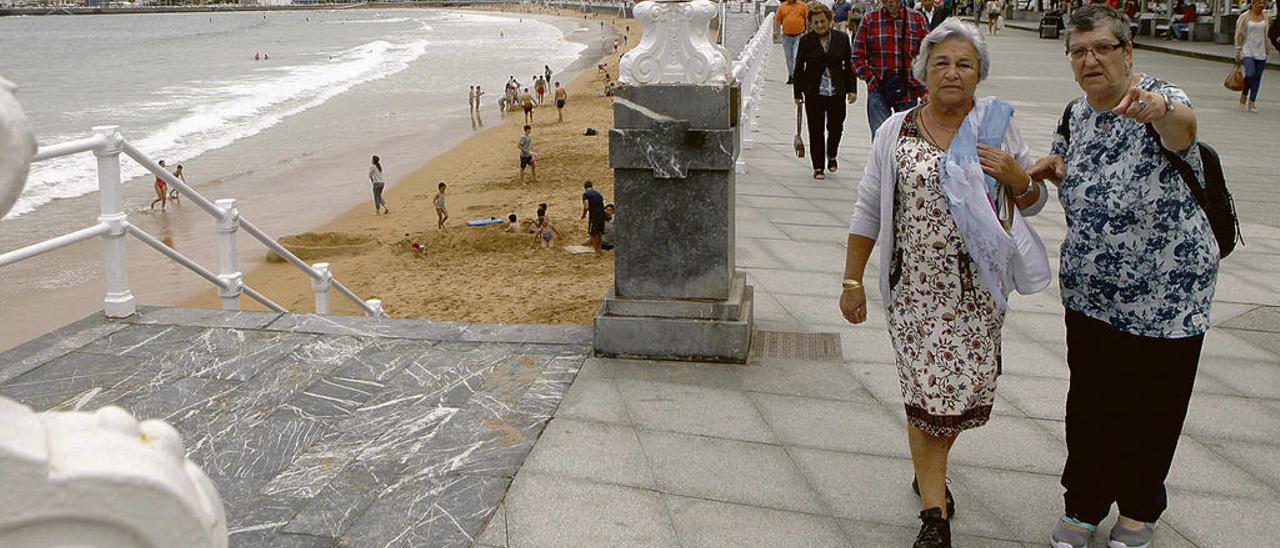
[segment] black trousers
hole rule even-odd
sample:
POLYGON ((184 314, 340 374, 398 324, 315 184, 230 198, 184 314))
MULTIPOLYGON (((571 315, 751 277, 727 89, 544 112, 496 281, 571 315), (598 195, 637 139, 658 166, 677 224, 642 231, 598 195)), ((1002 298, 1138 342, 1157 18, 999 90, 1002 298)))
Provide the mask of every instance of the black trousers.
POLYGON ((1155 522, 1168 505, 1164 483, 1169 471, 1191 397, 1204 335, 1175 339, 1144 337, 1122 332, 1111 325, 1068 309, 1065 318, 1070 383, 1066 412, 1067 460, 1062 477, 1066 515, 1085 523, 1097 524, 1105 518, 1114 502, 1123 516, 1145 522, 1155 522))
POLYGON ((815 171, 824 169, 826 160, 837 155, 846 116, 846 104, 843 96, 805 95, 805 108, 811 152, 811 160, 815 171), (826 135, 824 140, 824 126, 826 135))

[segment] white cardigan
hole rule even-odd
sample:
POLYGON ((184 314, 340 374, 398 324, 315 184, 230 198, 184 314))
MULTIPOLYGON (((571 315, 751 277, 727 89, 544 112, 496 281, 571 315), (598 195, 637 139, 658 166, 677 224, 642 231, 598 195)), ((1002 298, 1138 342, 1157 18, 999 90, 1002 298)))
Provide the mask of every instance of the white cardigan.
MULTIPOLYGON (((889 275, 894 248, 893 214, 897 164, 896 155, 899 133, 905 117, 911 111, 903 111, 895 114, 885 121, 877 131, 855 204, 849 232, 872 239, 880 243, 879 280, 880 294, 886 308, 890 301, 889 275), (881 222, 886 218, 891 222, 881 222)), ((1011 117, 1002 146, 1027 170, 1032 164, 1030 150, 1021 138, 1015 119, 1011 117)), ((1035 182, 1040 188, 1038 201, 1021 211, 1022 216, 1032 216, 1039 212, 1047 201, 1048 192, 1041 182, 1035 182)), ((972 115, 981 120, 993 97, 985 97, 976 100, 972 115)))

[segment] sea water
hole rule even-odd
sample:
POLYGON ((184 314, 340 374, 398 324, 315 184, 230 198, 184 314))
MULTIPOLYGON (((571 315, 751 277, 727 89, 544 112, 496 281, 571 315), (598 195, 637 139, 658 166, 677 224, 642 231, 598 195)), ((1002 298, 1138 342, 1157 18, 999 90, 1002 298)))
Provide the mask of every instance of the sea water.
MULTIPOLYGON (((526 84, 547 65, 564 85, 584 64, 586 44, 603 44, 598 22, 509 13, 364 9, 356 10, 24 17, 0 18, 0 75, 19 85, 17 97, 43 145, 89 136, 93 126, 114 125, 144 153, 171 166, 182 164, 187 182, 209 199, 238 198, 241 213, 275 237, 311 230, 357 205, 370 204, 369 156, 380 154, 388 181, 399 179, 476 130, 500 121, 496 103, 509 76, 526 84), (468 116, 467 87, 479 84, 486 92, 479 121, 468 116), (255 62, 255 52, 270 57, 255 62)), ((102 309, 102 244, 87 242, 4 268, 0 275, 0 350, 102 309)), ((91 153, 37 163, 14 210, 0 222, 0 253, 92 225, 98 216, 96 165, 91 153)), ((151 209, 152 177, 126 157, 122 160, 128 220, 201 264, 216 268, 218 261, 212 218, 187 202, 151 209)), ((176 305, 210 285, 137 241, 129 241, 130 287, 140 304, 176 305)), ((239 247, 240 269, 250 271, 264 249, 241 235, 239 247)), ((392 214, 387 220, 406 232, 431 223, 392 214)), ((307 312, 305 303, 283 303, 307 312)))
MULTIPOLYGON (((516 16, 419 10, 251 12, 0 18, 0 74, 19 85, 18 98, 44 144, 87 136, 94 125, 117 125, 141 151, 172 166, 252 138, 259 153, 198 165, 202 181, 245 176, 283 160, 332 146, 357 146, 387 135, 429 128, 450 113, 465 113, 467 86, 481 84, 491 110, 510 74, 525 82, 547 64, 556 72, 571 63, 585 46, 569 41, 554 25, 516 16), (325 119, 263 136, 265 130, 284 124, 302 112, 324 109, 325 119), (324 107, 347 95, 341 106, 324 107), (270 59, 254 61, 259 52, 270 59)), ((96 164, 91 154, 36 164, 10 218, 29 213, 55 200, 83 195, 96 191, 96 164)), ((124 177, 143 175, 142 167, 127 161, 124 177)))

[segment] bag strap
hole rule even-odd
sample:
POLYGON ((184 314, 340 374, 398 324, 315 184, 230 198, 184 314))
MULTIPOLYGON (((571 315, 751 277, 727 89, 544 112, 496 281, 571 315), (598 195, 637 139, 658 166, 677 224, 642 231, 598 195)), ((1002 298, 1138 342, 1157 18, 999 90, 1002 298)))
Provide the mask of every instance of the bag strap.
POLYGON ((1191 165, 1176 153, 1166 148, 1161 141, 1161 137, 1152 124, 1148 123, 1144 125, 1147 132, 1155 141, 1162 154, 1178 172, 1191 193, 1200 207, 1207 212, 1207 190, 1201 187, 1198 179, 1191 165))

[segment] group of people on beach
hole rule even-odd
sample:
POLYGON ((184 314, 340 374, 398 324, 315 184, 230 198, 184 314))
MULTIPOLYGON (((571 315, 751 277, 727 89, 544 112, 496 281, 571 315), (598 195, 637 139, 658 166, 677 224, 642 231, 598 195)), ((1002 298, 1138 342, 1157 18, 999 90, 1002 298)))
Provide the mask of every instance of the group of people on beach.
MULTIPOLYGON (((511 75, 504 87, 504 94, 499 100, 499 109, 504 115, 518 107, 523 111, 525 124, 532 124, 534 120, 534 110, 544 103, 549 83, 553 86, 551 90, 557 111, 558 121, 563 123, 563 109, 567 101, 567 91, 561 86, 560 82, 552 82, 552 72, 549 66, 544 65, 544 73, 540 75, 534 75, 530 78, 533 88, 532 94, 529 87, 523 84, 511 75)), ((479 86, 474 86, 469 96, 469 100, 474 110, 478 111, 480 98, 479 86)))

